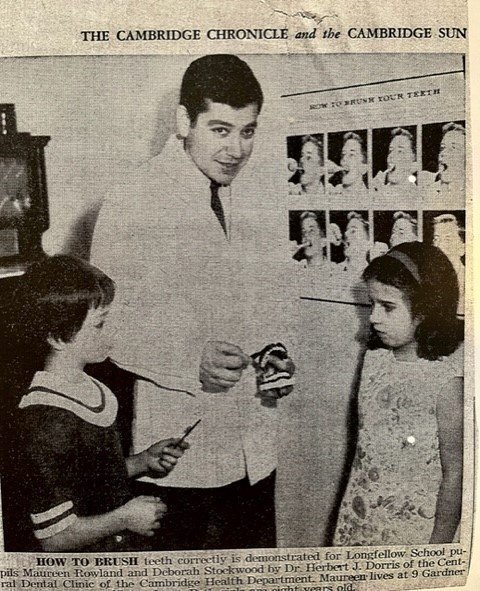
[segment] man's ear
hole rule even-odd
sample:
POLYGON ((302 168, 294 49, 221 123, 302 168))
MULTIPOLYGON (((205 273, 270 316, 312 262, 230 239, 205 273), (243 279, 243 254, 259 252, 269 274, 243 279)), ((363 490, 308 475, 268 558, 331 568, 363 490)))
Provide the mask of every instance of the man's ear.
POLYGON ((47 342, 54 351, 61 351, 65 349, 65 345, 67 344, 63 341, 52 336, 53 335, 48 335, 47 340, 47 342))
POLYGON ((178 135, 183 138, 187 137, 190 131, 191 125, 191 121, 186 108, 182 105, 178 105, 176 112, 176 117, 177 131, 178 135))

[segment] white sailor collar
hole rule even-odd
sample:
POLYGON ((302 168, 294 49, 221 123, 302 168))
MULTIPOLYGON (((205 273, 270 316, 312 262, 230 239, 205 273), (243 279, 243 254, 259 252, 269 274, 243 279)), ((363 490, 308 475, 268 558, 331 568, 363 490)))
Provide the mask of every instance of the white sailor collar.
POLYGON ((80 383, 69 382, 65 377, 51 372, 40 371, 36 373, 28 390, 19 403, 21 409, 37 405, 49 406, 63 409, 73 413, 86 422, 101 427, 108 427, 113 424, 117 416, 118 404, 116 397, 106 386, 95 379, 84 374, 84 380, 80 383), (88 389, 99 394, 100 403, 93 406, 85 402, 85 395, 88 389))

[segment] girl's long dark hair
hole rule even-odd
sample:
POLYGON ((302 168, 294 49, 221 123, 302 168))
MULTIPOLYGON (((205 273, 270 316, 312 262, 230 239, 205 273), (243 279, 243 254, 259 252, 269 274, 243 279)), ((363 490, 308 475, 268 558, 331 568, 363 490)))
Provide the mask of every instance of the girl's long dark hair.
MULTIPOLYGON (((375 280, 398 289, 404 293, 411 305, 413 316, 419 318, 420 322, 416 330, 417 353, 419 357, 432 360, 449 355, 455 351, 463 338, 463 324, 457 317, 459 290, 457 275, 450 261, 439 248, 419 242, 402 243, 392 249, 386 254, 373 260, 364 271, 363 276, 364 281, 375 280), (389 255, 396 252, 402 253, 411 261, 410 270, 402 261, 389 255)), ((381 345, 378 338, 373 333, 369 343, 370 349, 381 345)))

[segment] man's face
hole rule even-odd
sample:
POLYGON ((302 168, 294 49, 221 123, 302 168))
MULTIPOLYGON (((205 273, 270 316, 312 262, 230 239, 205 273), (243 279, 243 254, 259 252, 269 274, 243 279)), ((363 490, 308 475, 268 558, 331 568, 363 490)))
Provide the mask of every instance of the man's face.
POLYGON ((351 138, 344 143, 341 155, 341 166, 348 172, 359 169, 363 171, 364 165, 364 159, 361 146, 357 140, 351 138))
POLYGON ((465 136, 461 131, 452 130, 444 134, 440 147, 439 156, 439 164, 447 169, 452 169, 456 171, 463 172, 465 164, 465 136))
POLYGON ((318 222, 312 218, 307 217, 303 220, 301 225, 302 233, 302 241, 305 246, 304 251, 306 258, 309 259, 319 256, 323 256, 323 250, 325 245, 325 241, 320 228, 318 222))
POLYGON ((411 165, 414 160, 414 155, 411 143, 409 138, 403 135, 399 135, 394 137, 393 137, 390 143, 387 159, 388 166, 393 169, 399 169, 408 173, 410 172, 411 165))
POLYGON ((394 223, 392 229, 390 240, 390 247, 393 247, 403 243, 416 241, 417 239, 416 230, 414 225, 411 221, 406 218, 398 218, 394 223))
POLYGON ((343 146, 340 163, 344 170, 343 181, 344 186, 348 186, 362 181, 362 176, 366 173, 367 168, 360 143, 352 138, 346 141, 343 146))
POLYGON ((352 241, 363 240, 368 240, 368 232, 364 223, 359 218, 353 218, 348 221, 347 227, 344 235, 352 241))
POLYGON ((440 222, 434 224, 434 228, 433 245, 442 250, 452 263, 459 260, 465 253, 465 246, 459 234, 459 229, 457 224, 453 221, 451 222, 440 222))
POLYGON ((345 231, 344 240, 345 243, 344 248, 344 255, 350 260, 356 257, 358 257, 364 260, 369 247, 369 239, 367 227, 359 218, 352 218, 348 223, 345 231))
POLYGON ((301 175, 300 182, 305 185, 316 183, 320 182, 321 170, 321 163, 319 151, 320 147, 311 141, 307 141, 302 147, 301 153, 300 164, 303 171, 301 175))
POLYGON ((210 179, 222 185, 229 185, 247 162, 252 152, 258 115, 258 106, 253 103, 239 109, 235 109, 229 105, 208 101, 208 109, 198 115, 196 122, 190 125, 185 140, 185 149, 201 172, 210 179))

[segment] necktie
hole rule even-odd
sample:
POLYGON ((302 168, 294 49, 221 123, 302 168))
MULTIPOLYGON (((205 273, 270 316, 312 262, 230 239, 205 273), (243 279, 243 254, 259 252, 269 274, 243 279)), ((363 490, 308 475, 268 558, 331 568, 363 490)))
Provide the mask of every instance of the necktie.
POLYGON ((220 185, 214 181, 212 181, 210 186, 211 192, 211 207, 217 218, 226 236, 227 236, 225 217, 223 207, 219 195, 219 191, 220 185))

